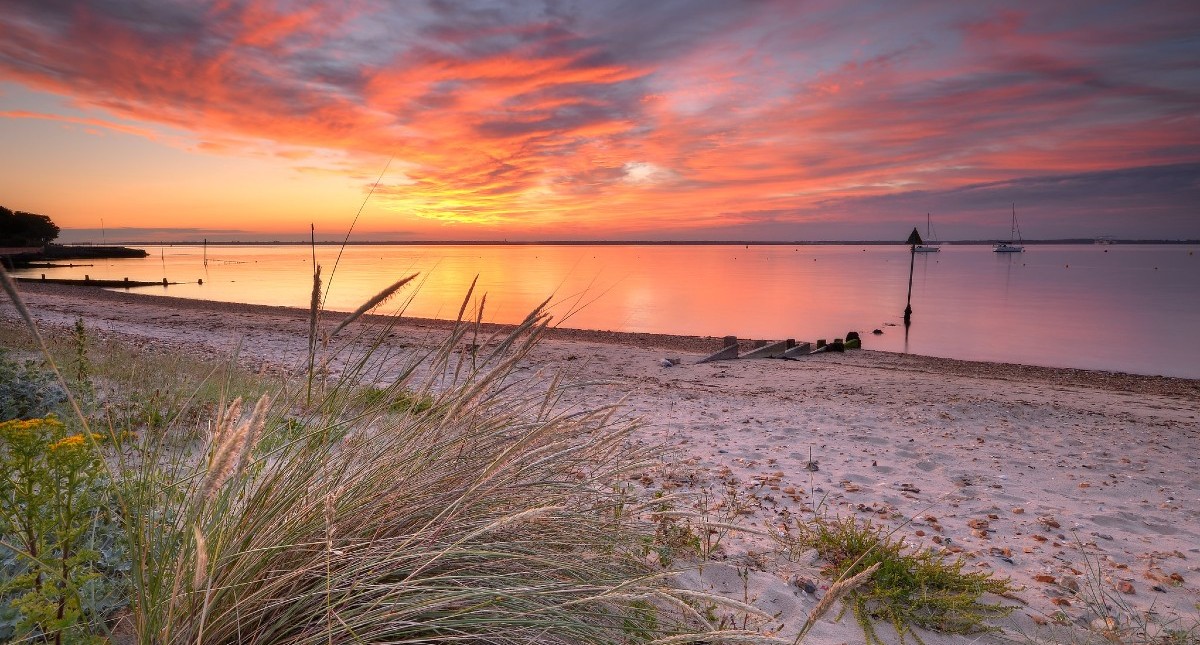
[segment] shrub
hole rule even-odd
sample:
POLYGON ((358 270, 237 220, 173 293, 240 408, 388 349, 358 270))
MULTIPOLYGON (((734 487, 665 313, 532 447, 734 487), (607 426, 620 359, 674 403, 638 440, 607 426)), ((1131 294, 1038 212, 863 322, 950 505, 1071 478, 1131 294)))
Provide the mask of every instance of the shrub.
POLYGON ((9 357, 5 350, 0 349, 0 421, 4 421, 42 417, 57 409, 59 405, 66 401, 65 391, 60 387, 52 373, 40 369, 35 361, 29 360, 19 363, 9 357))
POLYGON ((851 578, 875 565, 879 566, 867 583, 849 593, 846 604, 863 630, 866 643, 882 643, 875 630, 874 621, 885 621, 893 625, 902 643, 908 634, 921 642, 912 625, 944 633, 965 634, 991 630, 985 620, 1006 615, 1014 608, 980 601, 984 593, 1003 594, 1011 588, 1008 579, 997 579, 984 572, 963 572, 964 561, 926 549, 913 548, 884 529, 869 522, 859 522, 853 517, 832 520, 819 517, 808 522, 798 521, 796 534, 780 536, 788 550, 795 551, 797 546, 814 549, 828 565, 826 573, 836 579, 851 578))
POLYGON ((0 554, 3 558, 4 579, 0 586, 0 597, 7 609, 0 623, 0 638, 41 638, 55 642, 81 642, 92 629, 90 624, 101 620, 113 608, 115 589, 98 572, 107 553, 110 561, 117 550, 114 528, 103 513, 105 483, 102 465, 95 449, 95 437, 71 432, 53 416, 38 419, 0 422, 0 466, 6 475, 0 481, 0 554))

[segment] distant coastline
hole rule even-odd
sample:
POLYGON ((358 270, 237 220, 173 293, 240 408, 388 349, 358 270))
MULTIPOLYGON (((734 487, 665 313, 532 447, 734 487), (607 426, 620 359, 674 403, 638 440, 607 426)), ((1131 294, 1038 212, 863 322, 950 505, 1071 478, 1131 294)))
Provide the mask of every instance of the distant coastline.
POLYGON ((37 262, 68 260, 82 260, 128 258, 145 258, 149 253, 142 249, 119 245, 91 245, 87 244, 77 245, 65 245, 51 244, 44 247, 0 248, 0 263, 9 268, 27 266, 37 262))
MULTIPOLYGON (((554 246, 904 246, 906 241, 862 240, 828 240, 812 241, 798 240, 784 241, 738 240, 717 241, 697 240, 664 241, 648 240, 540 240, 520 241, 498 240, 404 240, 369 241, 317 240, 314 245, 321 246, 554 246)), ((1094 238, 1072 238, 1066 239, 1023 240, 1024 245, 1200 245, 1200 239, 1176 240, 1148 239, 1105 239, 1101 242, 1094 238)), ((278 240, 266 241, 219 241, 190 240, 186 241, 122 241, 115 244, 124 247, 169 246, 308 246, 315 242, 278 240)), ((992 245, 1002 240, 963 240, 938 242, 943 246, 992 245)), ((77 242, 70 247, 103 248, 86 242, 77 242)), ((102 246, 114 249, 112 242, 102 246)))

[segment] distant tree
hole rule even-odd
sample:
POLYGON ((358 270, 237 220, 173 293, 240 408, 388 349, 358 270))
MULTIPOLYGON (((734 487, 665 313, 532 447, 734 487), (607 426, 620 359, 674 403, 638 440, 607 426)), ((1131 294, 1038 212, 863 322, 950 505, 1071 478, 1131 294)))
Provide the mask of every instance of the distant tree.
POLYGON ((13 211, 0 205, 0 247, 26 247, 45 246, 58 237, 60 228, 52 222, 48 216, 18 211, 13 211))

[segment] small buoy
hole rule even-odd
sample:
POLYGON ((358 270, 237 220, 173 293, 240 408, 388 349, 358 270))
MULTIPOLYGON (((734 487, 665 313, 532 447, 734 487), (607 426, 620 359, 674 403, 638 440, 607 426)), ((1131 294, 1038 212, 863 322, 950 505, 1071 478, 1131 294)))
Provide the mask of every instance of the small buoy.
POLYGON ((197 285, 203 285, 203 279, 198 279, 197 283, 199 284, 197 285))
POLYGON ((883 332, 882 330, 877 328, 872 331, 872 333, 876 335, 880 335, 884 333, 883 332))

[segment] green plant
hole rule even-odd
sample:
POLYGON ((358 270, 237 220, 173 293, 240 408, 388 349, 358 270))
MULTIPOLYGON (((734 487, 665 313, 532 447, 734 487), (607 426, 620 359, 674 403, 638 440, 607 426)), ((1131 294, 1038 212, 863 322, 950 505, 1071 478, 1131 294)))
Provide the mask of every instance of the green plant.
POLYGON ((7 553, 5 582, 0 585, 0 596, 10 608, 9 637, 40 638, 60 644, 65 637, 77 643, 91 632, 90 624, 104 617, 95 615, 96 599, 108 596, 96 583, 101 577, 97 570, 103 554, 96 547, 105 540, 98 526, 107 523, 103 516, 104 469, 94 448, 96 442, 79 433, 71 433, 53 415, 37 419, 0 422, 0 462, 6 475, 0 482, 0 545, 7 553))
POLYGON ((995 578, 984 572, 963 572, 964 561, 928 550, 911 547, 883 528, 854 518, 832 519, 819 517, 810 520, 797 520, 796 531, 776 536, 790 552, 805 548, 814 549, 827 564, 826 573, 832 578, 842 580, 851 579, 872 567, 878 567, 867 580, 848 593, 843 611, 851 610, 862 629, 867 643, 882 643, 875 629, 875 620, 892 624, 902 643, 909 634, 920 643, 920 636, 913 631, 914 626, 945 633, 965 634, 990 630, 987 619, 1008 615, 1013 607, 981 602, 984 593, 1001 594, 1009 592, 1009 580, 995 578))
POLYGON ((356 394, 363 409, 381 409, 395 414, 410 413, 419 414, 428 411, 433 407, 435 399, 431 394, 415 392, 406 388, 393 386, 384 388, 372 386, 363 388, 356 394))
POLYGON ((9 357, 7 351, 0 347, 0 422, 15 419, 25 419, 44 416, 57 409, 66 399, 65 392, 55 379, 54 374, 41 369, 35 361, 29 360, 19 363, 9 357))
POLYGON ((658 490, 655 494, 655 505, 649 518, 655 527, 654 540, 647 540, 647 549, 655 551, 659 564, 665 567, 671 567, 679 556, 698 556, 702 550, 702 542, 692 525, 691 516, 674 511, 673 499, 658 490))
POLYGON ((74 355, 72 362, 72 375, 74 379, 74 385, 79 393, 89 400, 94 394, 94 385, 91 378, 92 374, 92 368, 88 353, 88 341, 87 332, 82 317, 77 317, 72 330, 72 335, 74 355))

